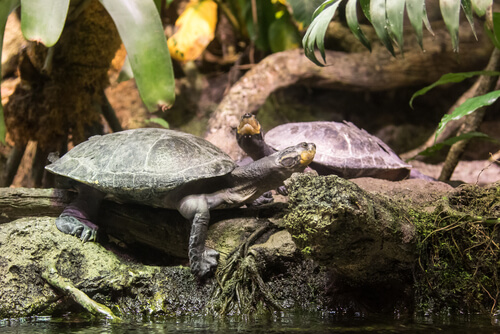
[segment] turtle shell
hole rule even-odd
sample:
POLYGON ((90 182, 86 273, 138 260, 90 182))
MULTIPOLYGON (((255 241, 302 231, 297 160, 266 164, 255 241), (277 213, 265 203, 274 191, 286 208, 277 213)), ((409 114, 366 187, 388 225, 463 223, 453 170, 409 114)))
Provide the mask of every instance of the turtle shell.
POLYGON ((211 178, 224 175, 231 172, 235 167, 233 160, 221 150, 209 142, 199 137, 178 131, 163 129, 146 128, 130 130, 99 136, 95 136, 75 147, 58 160, 45 168, 51 172, 87 184, 104 192, 116 195, 121 198, 131 199, 140 202, 146 202, 150 199, 171 192, 181 185, 191 181, 211 178))
POLYGON ((411 166, 403 162, 394 151, 378 138, 348 122, 341 123, 337 122, 306 122, 302 123, 289 123, 278 126, 270 130, 265 136, 265 142, 275 149, 279 150, 303 141, 315 143, 317 148, 313 168, 318 169, 321 174, 333 173, 347 178, 362 177, 367 176, 390 179, 402 179, 408 175, 411 166))

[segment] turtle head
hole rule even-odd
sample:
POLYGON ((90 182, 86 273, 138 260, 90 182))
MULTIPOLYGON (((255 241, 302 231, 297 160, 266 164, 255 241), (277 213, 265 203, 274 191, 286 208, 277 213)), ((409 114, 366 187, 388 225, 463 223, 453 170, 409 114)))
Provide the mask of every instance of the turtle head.
POLYGON ((298 170, 302 170, 306 167, 312 162, 316 152, 316 145, 313 143, 309 143, 304 142, 287 148, 274 154, 277 156, 277 164, 287 169, 298 170))
POLYGON ((237 136, 248 136, 259 135, 262 137, 261 129, 261 125, 260 124, 256 118, 254 114, 246 113, 241 117, 240 122, 237 128, 237 136))
POLYGON ((237 137, 237 142, 241 149, 247 153, 253 160, 257 160, 263 157, 271 154, 276 152, 266 144, 263 137, 263 133, 260 124, 254 114, 247 113, 242 116, 239 124, 237 128, 236 139, 237 137))

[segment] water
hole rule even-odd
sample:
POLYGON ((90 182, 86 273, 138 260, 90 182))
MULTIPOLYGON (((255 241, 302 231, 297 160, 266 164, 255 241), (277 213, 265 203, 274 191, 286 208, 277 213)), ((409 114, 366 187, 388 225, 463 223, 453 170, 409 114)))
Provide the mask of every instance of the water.
POLYGON ((113 324, 103 320, 91 321, 73 317, 69 318, 36 317, 30 319, 0 320, 0 333, 24 333, 29 334, 40 333, 111 333, 115 334, 130 333, 275 333, 420 333, 424 334, 437 333, 447 334, 478 333, 500 333, 500 325, 492 325, 489 318, 480 316, 468 317, 450 317, 438 318, 424 317, 409 319, 400 319, 373 317, 337 317, 331 314, 303 313, 289 314, 285 313, 260 317, 256 319, 251 319, 247 317, 228 317, 224 319, 216 319, 209 317, 181 317, 150 321, 130 321, 118 324, 113 324))

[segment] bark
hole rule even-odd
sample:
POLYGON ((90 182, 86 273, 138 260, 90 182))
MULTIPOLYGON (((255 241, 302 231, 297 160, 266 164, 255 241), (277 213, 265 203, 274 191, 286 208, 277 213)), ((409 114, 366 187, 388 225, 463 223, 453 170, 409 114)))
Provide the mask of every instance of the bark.
POLYGON ((425 53, 415 43, 411 44, 412 38, 407 38, 404 57, 393 58, 388 51, 382 48, 375 48, 372 53, 350 53, 327 51, 326 56, 327 67, 318 67, 306 58, 301 50, 291 50, 270 55, 244 75, 230 90, 211 117, 206 138, 236 158, 241 158, 242 153, 238 148, 234 138, 234 132, 242 114, 249 112, 256 112, 263 104, 271 93, 281 88, 297 84, 331 89, 381 91, 406 86, 430 83, 436 80, 444 73, 482 68, 491 51, 492 47, 486 36, 479 36, 479 42, 475 39, 468 24, 462 26, 460 31, 462 51, 458 55, 453 53, 448 33, 445 29, 435 29, 436 36, 424 38, 425 53))
MULTIPOLYGON (((106 199, 102 204, 97 223, 101 232, 113 237, 129 247, 135 247, 139 245, 145 245, 162 252, 174 258, 186 260, 187 256, 190 225, 188 221, 180 215, 177 211, 143 206, 134 204, 120 204, 106 199)), ((0 188, 0 224, 8 222, 25 217, 57 217, 62 211, 76 196, 76 192, 61 189, 0 188)), ((236 218, 245 218, 252 217, 256 211, 252 209, 232 209, 228 210, 216 210, 211 213, 211 224, 231 217, 236 218)), ((269 217, 275 214, 278 208, 264 208, 258 212, 262 218, 269 217)))

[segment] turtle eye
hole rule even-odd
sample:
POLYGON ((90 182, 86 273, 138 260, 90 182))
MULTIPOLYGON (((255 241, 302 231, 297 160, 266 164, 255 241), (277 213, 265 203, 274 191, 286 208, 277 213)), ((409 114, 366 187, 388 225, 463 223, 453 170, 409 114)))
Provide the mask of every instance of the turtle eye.
POLYGON ((306 142, 302 142, 300 145, 304 148, 308 148, 308 144, 306 142))

